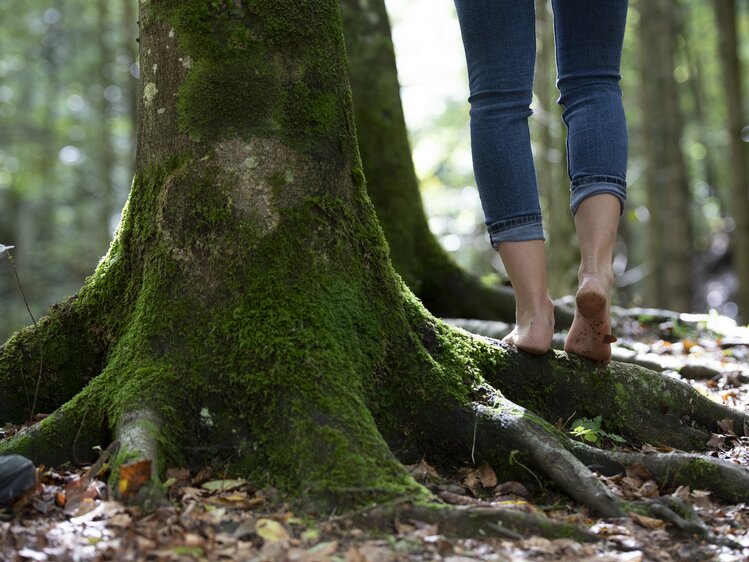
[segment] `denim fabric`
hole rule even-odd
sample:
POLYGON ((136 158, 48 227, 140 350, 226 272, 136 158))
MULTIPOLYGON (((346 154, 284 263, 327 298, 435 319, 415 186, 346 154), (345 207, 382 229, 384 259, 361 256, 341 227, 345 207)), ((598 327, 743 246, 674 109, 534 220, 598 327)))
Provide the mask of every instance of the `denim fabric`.
MULTIPOLYGON (((470 95, 471 137, 474 172, 492 244, 496 247, 502 241, 544 239, 536 176, 532 155, 528 125, 535 63, 535 19, 534 0, 455 0, 468 67, 470 95)), ((568 172, 571 184, 571 208, 573 215, 584 198, 601 193, 609 193, 617 197, 623 206, 626 196, 627 131, 619 84, 621 52, 627 11, 627 0, 552 0, 556 45, 558 103, 564 107, 563 118, 568 130, 567 139, 568 172)))

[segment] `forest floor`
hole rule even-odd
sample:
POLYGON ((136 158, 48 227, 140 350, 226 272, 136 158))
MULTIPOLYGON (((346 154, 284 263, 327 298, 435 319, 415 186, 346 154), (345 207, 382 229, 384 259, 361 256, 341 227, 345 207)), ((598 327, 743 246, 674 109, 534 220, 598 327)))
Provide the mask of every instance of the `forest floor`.
MULTIPOLYGON (((171 504, 147 512, 109 499, 105 470, 94 476, 88 468, 39 469, 39 485, 12 517, 0 518, 0 561, 94 562, 102 560, 135 561, 235 561, 364 562, 427 561, 462 562, 490 560, 645 562, 749 560, 749 505, 725 505, 713 500, 709 492, 689 488, 660 489, 643 467, 630 467, 627 474, 603 479, 622 498, 634 499, 673 494, 689 502, 722 544, 710 544, 694 536, 682 536, 670 523, 634 514, 630 518, 598 519, 531 476, 526 482, 500 482, 490 466, 458 467, 449 473, 440 473, 424 461, 409 468, 412 474, 446 502, 463 506, 484 505, 544 514, 552 519, 579 524, 602 538, 598 543, 580 543, 570 539, 549 540, 538 536, 514 539, 456 538, 442 535, 438 527, 414 521, 395 522, 390 533, 375 533, 357 527, 347 517, 333 513, 315 517, 296 515, 293 505, 272 489, 257 490, 249 481, 225 479, 207 469, 193 475, 186 469, 170 468, 165 484, 171 504)), ((749 329, 736 328, 723 318, 688 315, 666 319, 646 313, 619 318, 617 329, 619 351, 647 358, 662 368, 665 376, 690 375, 689 383, 715 400, 740 409, 749 408, 749 329)), ((708 443, 709 454, 749 466, 749 437, 743 437, 744 429, 727 426, 708 443)), ((605 419, 559 421, 560 428, 601 446, 635 449, 605 431, 605 419)), ((16 429, 7 427, 0 430, 0 438, 16 429)), ((656 451, 652 446, 642 445, 637 450, 656 451)))

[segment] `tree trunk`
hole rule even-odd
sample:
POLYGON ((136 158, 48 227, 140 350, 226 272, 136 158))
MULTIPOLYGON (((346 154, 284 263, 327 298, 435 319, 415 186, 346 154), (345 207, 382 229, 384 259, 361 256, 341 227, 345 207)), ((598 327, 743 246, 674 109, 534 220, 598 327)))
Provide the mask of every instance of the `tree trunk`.
POLYGON ((733 260, 739 286, 737 298, 740 315, 745 321, 749 316, 749 177, 747 148, 742 136, 745 121, 742 103, 742 69, 738 54, 736 11, 735 0, 715 0, 714 4, 718 30, 720 56, 722 65, 729 126, 731 150, 730 154, 731 214, 735 222, 735 227, 731 239, 733 260))
MULTIPOLYGON (((413 292, 433 314, 445 317, 496 319, 514 322, 515 304, 512 290, 504 287, 489 287, 459 267, 449 256, 430 231, 423 207, 413 163, 402 106, 389 20, 384 1, 339 0, 346 41, 359 147, 367 180, 367 189, 388 242, 393 266, 413 292)), ((564 307, 556 307, 557 327, 569 327, 573 314, 564 307)))
POLYGON ((673 75, 676 34, 676 14, 678 10, 673 0, 641 0, 638 4, 640 12, 641 48, 641 66, 643 89, 643 146, 645 150, 647 198, 650 217, 648 227, 648 259, 652 266, 648 282, 648 302, 653 306, 681 311, 690 311, 692 303, 692 255, 693 251, 690 200, 686 169, 680 147, 682 126, 678 91, 673 75))
MULTIPOLYGON (((500 393, 541 411, 548 419, 603 410, 613 430, 637 439, 686 447, 701 446, 725 417, 741 429, 748 416, 711 402, 683 383, 633 366, 601 365, 549 353, 541 358, 506 349, 497 342, 455 330, 434 319, 403 284, 390 265, 386 244, 367 196, 356 145, 338 9, 335 0, 281 0, 253 3, 207 3, 200 0, 155 0, 141 4, 142 105, 135 182, 118 231, 108 253, 76 297, 56 307, 34 328, 23 329, 0 348, 0 421, 23 419, 31 398, 52 415, 0 444, 0 453, 16 451, 48 464, 85 454, 112 436, 121 444, 113 464, 115 479, 130 485, 117 467, 137 461, 152 461, 154 483, 168 465, 198 466, 213 462, 224 471, 328 504, 358 505, 395 498, 425 501, 432 496, 410 477, 399 461, 425 457, 445 466, 487 461, 505 476, 520 476, 528 465, 548 475, 567 493, 600 513, 617 517, 629 509, 599 482, 578 456, 615 470, 642 459, 576 445, 546 421, 500 393), (39 354, 45 357, 37 395, 25 382, 40 369, 39 354)), ((653 473, 663 482, 696 482, 728 500, 749 500, 749 473, 726 461, 679 454, 651 459, 653 473)), ((518 526, 536 530, 538 519, 527 515, 518 526)))

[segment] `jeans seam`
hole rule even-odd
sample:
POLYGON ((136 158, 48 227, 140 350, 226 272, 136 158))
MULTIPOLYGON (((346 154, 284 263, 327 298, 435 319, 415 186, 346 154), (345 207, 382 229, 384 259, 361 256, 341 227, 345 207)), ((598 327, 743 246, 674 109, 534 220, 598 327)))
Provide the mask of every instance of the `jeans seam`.
POLYGON ((519 226, 538 224, 542 224, 542 215, 534 214, 532 215, 523 215, 495 222, 487 227, 489 234, 493 234, 507 230, 519 226))
POLYGON ((575 180, 571 182, 571 189, 573 192, 576 188, 595 183, 609 183, 626 188, 627 186, 626 180, 615 176, 599 175, 589 175, 575 180))

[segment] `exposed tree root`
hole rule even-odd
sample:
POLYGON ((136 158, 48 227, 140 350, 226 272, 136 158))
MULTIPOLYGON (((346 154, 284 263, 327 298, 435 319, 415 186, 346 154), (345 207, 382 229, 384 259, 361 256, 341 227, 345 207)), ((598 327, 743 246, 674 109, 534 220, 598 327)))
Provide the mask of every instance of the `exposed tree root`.
POLYGON ((647 468, 659 484, 666 486, 687 485, 693 488, 708 489, 717 497, 725 501, 733 503, 749 501, 749 471, 734 463, 699 454, 674 452, 670 453, 632 453, 601 450, 578 442, 570 441, 570 451, 587 465, 593 467, 599 472, 609 475, 624 472, 627 466, 638 464, 647 468))
POLYGON ((550 539, 561 538, 570 538, 583 542, 594 542, 600 540, 597 536, 575 525, 553 521, 543 516, 500 508, 469 506, 447 506, 443 504, 435 504, 400 502, 393 504, 379 505, 353 514, 344 518, 359 526, 384 532, 392 532, 397 523, 413 521, 438 525, 439 533, 446 536, 457 537, 473 537, 478 536, 516 539, 531 535, 539 535, 550 539))
POLYGON ((90 331, 87 323, 79 313, 76 296, 54 307, 33 326, 26 327, 15 334, 6 342, 0 346, 0 410, 3 420, 19 423, 28 420, 35 402, 35 413, 50 413, 74 396, 90 380, 98 374, 104 359, 101 343, 90 331))
MULTIPOLYGON (((613 345, 611 361, 636 365, 650 370, 660 372, 668 370, 677 372, 688 379, 705 379, 718 375, 722 372, 710 361, 689 357, 685 359, 648 353, 644 353, 613 345)), ((514 324, 497 321, 466 318, 442 318, 446 323, 452 326, 460 328, 472 333, 500 340, 512 331, 514 324)), ((564 342, 565 338, 563 334, 556 334, 552 340, 552 348, 560 351, 564 350, 564 342)), ((566 305, 557 301, 555 310, 564 310, 566 305)), ((557 323, 556 328, 564 328, 564 326, 557 323)))
POLYGON ((703 450, 712 433, 720 433, 719 420, 731 419, 736 433, 741 434, 749 421, 747 414, 717 403, 699 393, 687 383, 636 366, 617 363, 597 364, 584 359, 559 353, 536 356, 510 350, 513 366, 496 373, 486 373, 487 380, 497 388, 501 388, 509 400, 522 405, 551 421, 567 420, 573 417, 594 417, 601 414, 605 429, 624 435, 635 442, 645 442, 686 450, 703 450))
POLYGON ((109 440, 106 429, 106 424, 94 413, 98 410, 92 407, 90 393, 84 391, 65 404, 51 415, 40 422, 22 429, 11 437, 0 442, 0 454, 10 453, 21 454, 30 458, 38 464, 54 466, 70 461, 79 464, 90 462, 97 457, 93 447, 105 445, 109 440))

